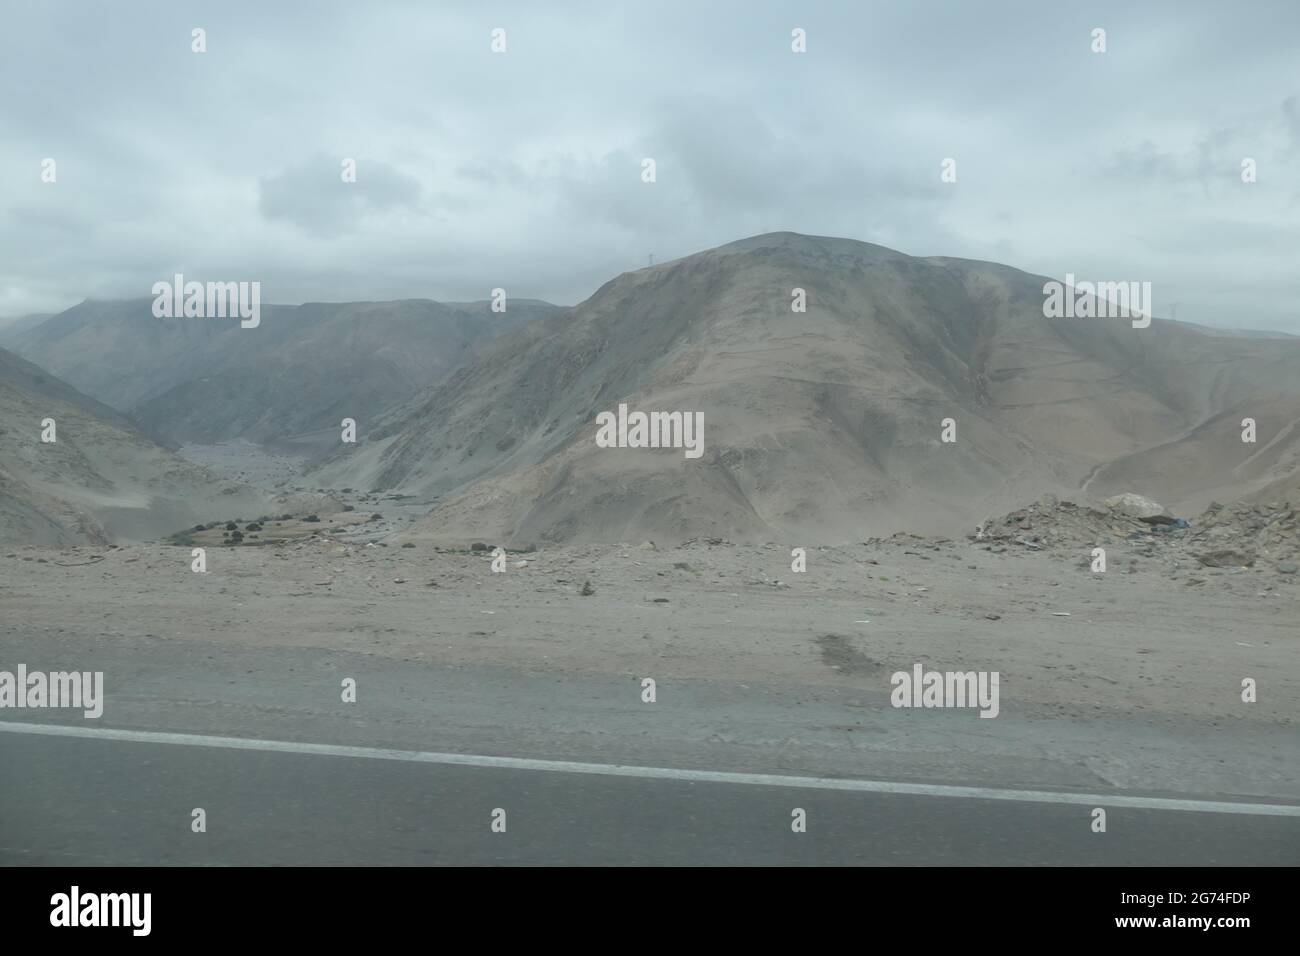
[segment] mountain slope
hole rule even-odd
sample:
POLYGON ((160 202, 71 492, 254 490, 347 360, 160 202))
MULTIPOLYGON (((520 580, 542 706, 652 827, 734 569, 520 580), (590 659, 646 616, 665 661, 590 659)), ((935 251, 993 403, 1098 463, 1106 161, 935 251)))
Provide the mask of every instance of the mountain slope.
POLYGON ((9 344, 22 334, 36 327, 51 317, 53 313, 40 313, 27 315, 6 319, 0 319, 0 344, 9 344))
POLYGON ((87 397, 13 353, 0 349, 0 540, 7 544, 59 545, 152 539, 203 521, 256 515, 275 508, 271 498, 240 484, 220 481, 204 470, 181 459, 139 433, 122 414, 87 397), (40 440, 43 420, 54 419, 56 441, 47 444, 40 440))
POLYGON ((234 319, 162 319, 152 316, 152 300, 82 303, 14 339, 15 352, 67 379, 73 386, 130 415, 150 435, 166 443, 208 443, 240 438, 271 443, 306 434, 327 448, 338 442, 339 422, 346 416, 362 422, 435 380, 464 360, 475 344, 554 309, 544 302, 510 299, 506 313, 492 313, 486 303, 439 303, 423 300, 365 303, 311 303, 296 307, 263 306, 260 325, 245 329, 234 319))
MULTIPOLYGON (((677 539, 709 534, 747 540, 849 541, 902 529, 957 532, 1046 491, 1070 493, 1091 475, 1097 493, 1113 485, 1098 467, 1177 439, 1217 415, 1267 401, 1274 420, 1300 408, 1300 342, 1218 337, 1159 319, 1143 330, 1119 319, 1046 319, 1041 279, 998 264, 943 258, 920 259, 855 241, 777 233, 753 238, 618 277, 584 302, 493 343, 473 362, 377 420, 357 447, 338 450, 315 471, 321 482, 444 496, 422 527, 426 534, 514 541, 677 539), (595 417, 624 401, 634 410, 703 412, 705 455, 688 461, 680 450, 597 448, 595 417), (807 313, 791 312, 792 288, 807 292, 807 313), (956 443, 940 441, 945 418, 956 420, 956 443)), ((1122 475, 1126 490, 1194 495, 1196 479, 1164 474, 1156 462, 1122 475)))

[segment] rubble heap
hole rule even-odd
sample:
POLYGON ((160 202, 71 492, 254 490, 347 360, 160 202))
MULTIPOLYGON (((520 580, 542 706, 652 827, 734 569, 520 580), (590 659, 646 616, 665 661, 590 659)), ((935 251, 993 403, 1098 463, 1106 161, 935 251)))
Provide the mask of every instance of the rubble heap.
POLYGON ((1225 506, 1214 501, 1195 523, 1195 533, 1192 539, 1202 563, 1210 566, 1251 565, 1257 563, 1272 564, 1285 573, 1296 573, 1295 558, 1300 552, 1300 532, 1297 528, 1297 514, 1290 502, 1248 503, 1244 501, 1225 506))
POLYGON ((1176 517, 1156 501, 1133 494, 1122 494, 1105 500, 1080 503, 1048 495, 1028 507, 988 520, 966 537, 996 552, 1012 549, 1077 551, 1123 543, 1149 557, 1160 556, 1181 564, 1201 567, 1274 569, 1283 574, 1296 574, 1300 543, 1297 510, 1290 502, 1211 504, 1201 516, 1189 520, 1176 517))
POLYGON ((1153 525, 1120 508, 1097 502, 1076 503, 1070 500, 1058 500, 1054 495, 1047 495, 1027 507, 996 518, 988 519, 967 537, 971 540, 1007 545, 1017 545, 1035 550, 1104 545, 1114 540, 1152 533, 1153 525))

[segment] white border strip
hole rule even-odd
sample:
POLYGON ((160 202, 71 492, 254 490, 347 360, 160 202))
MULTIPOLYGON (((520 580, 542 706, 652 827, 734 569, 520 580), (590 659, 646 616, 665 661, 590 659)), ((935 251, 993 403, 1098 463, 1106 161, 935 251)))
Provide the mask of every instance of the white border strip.
POLYGON ((1284 804, 1227 802, 1114 794, 1096 794, 908 783, 841 778, 809 777, 589 763, 510 757, 428 752, 188 734, 0 721, 0 732, 322 756, 399 761, 471 767, 583 774, 692 782, 988 800, 1085 805, 1091 806, 1269 816, 1300 817, 1300 806, 1284 804))

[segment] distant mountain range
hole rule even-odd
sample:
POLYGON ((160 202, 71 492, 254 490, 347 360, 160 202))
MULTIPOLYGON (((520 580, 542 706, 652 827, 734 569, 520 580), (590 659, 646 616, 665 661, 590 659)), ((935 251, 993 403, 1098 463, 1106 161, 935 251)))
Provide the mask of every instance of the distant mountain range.
POLYGON ((9 338, 12 349, 80 390, 131 417, 147 433, 165 444, 210 443, 239 438, 270 444, 296 444, 306 452, 338 441, 340 420, 353 417, 359 424, 458 366, 476 344, 554 310, 554 306, 533 300, 508 299, 505 312, 491 312, 488 303, 440 303, 424 300, 360 303, 311 303, 298 306, 263 306, 260 325, 246 329, 229 319, 155 318, 150 299, 122 301, 87 301, 9 338))
POLYGON ((310 486, 386 490, 440 499, 413 536, 512 544, 724 537, 734 541, 840 543, 905 530, 958 534, 1044 493, 1104 495, 1134 490, 1191 516, 1209 502, 1300 488, 1300 338, 1216 331, 1156 318, 1146 329, 1122 319, 1044 317, 1044 278, 994 263, 938 257, 920 258, 852 240, 774 232, 619 276, 572 309, 512 298, 504 315, 483 304, 439 304, 427 300, 265 307, 258 329, 241 329, 237 321, 154 318, 150 300, 85 303, 15 335, 13 347, 102 403, 94 403, 59 382, 33 384, 40 371, 9 357, 7 388, 23 465, 0 492, 11 525, 59 539, 58 527, 111 536, 120 503, 91 508, 145 486, 161 532, 181 528, 162 503, 210 488, 132 427, 168 444, 246 439, 320 454, 305 480, 310 486), (679 448, 600 447, 597 421, 623 410, 703 418, 699 458, 679 448), (29 445, 39 417, 57 397, 95 438, 75 463, 29 445), (358 444, 339 442, 339 422, 357 419, 358 444), (40 481, 54 482, 54 504, 38 497, 40 481), (1244 419, 1253 419, 1256 442, 1242 442, 1244 419))

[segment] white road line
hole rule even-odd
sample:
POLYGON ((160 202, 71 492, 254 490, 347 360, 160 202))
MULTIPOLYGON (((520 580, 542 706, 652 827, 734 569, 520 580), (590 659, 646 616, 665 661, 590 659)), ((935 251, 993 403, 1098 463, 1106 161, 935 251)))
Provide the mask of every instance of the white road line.
POLYGON ((1226 802, 1113 794, 1096 794, 940 785, 817 777, 808 777, 590 763, 523 758, 397 750, 365 747, 158 732, 0 721, 0 732, 321 756, 399 761, 485 768, 554 772, 694 782, 971 799, 1082 805, 1096 807, 1300 817, 1300 806, 1283 804, 1226 802))

